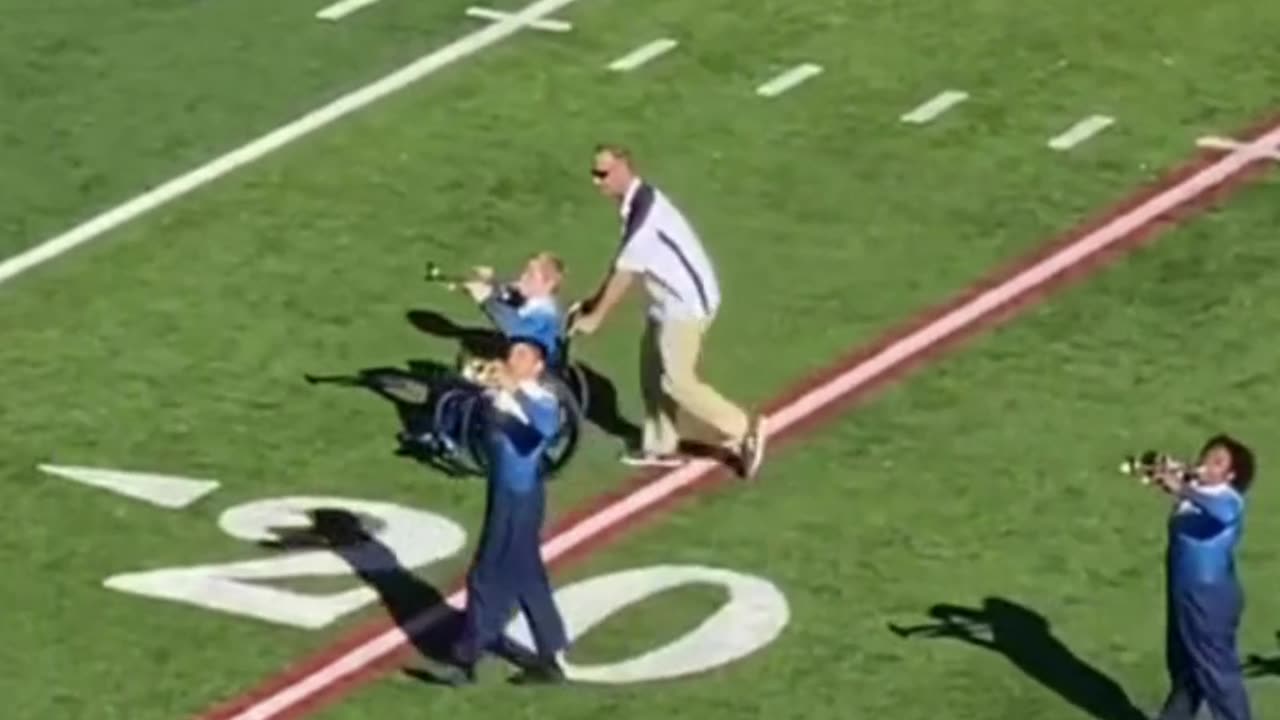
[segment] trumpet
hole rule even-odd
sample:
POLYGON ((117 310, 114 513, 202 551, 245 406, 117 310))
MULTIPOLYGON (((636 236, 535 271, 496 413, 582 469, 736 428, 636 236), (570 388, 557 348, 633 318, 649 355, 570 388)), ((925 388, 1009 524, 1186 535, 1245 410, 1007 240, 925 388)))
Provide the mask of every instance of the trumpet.
POLYGON ((1180 473, 1184 481, 1193 481, 1199 476, 1199 468, 1178 460, 1171 455, 1151 450, 1147 450, 1141 453, 1127 456, 1121 463, 1119 469, 1122 474, 1139 479, 1144 484, 1150 484, 1156 475, 1164 472, 1173 471, 1180 473))
POLYGON ((454 290, 473 282, 488 283, 492 285, 499 300, 507 304, 518 306, 522 305, 525 301, 523 294, 511 284, 495 282, 477 274, 467 275, 456 273, 447 272, 434 262, 428 261, 425 266, 425 273, 424 278, 426 282, 439 284, 450 290, 454 290))
POLYGON ((445 271, 438 265, 434 262, 426 262, 424 279, 428 282, 436 282, 446 284, 461 284, 469 281, 473 278, 464 275, 449 273, 445 271))
POLYGON ((485 387, 497 387, 499 374, 502 370, 502 362, 498 360, 479 358, 469 358, 463 362, 460 372, 462 377, 472 382, 485 387))

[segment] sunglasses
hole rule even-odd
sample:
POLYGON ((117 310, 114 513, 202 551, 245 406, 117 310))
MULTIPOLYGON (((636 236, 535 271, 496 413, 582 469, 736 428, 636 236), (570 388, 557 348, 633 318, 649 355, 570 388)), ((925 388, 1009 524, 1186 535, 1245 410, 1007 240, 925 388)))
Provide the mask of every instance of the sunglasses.
POLYGON ((610 170, 594 168, 590 171, 593 178, 598 179, 603 179, 608 176, 610 170))

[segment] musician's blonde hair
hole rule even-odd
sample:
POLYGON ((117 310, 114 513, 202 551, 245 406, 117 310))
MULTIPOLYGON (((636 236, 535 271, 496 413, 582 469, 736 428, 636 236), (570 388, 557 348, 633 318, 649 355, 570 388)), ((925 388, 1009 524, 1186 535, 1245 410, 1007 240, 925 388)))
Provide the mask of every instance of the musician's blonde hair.
POLYGON ((531 261, 538 263, 546 274, 550 277, 550 282, 553 292, 557 291, 563 279, 565 272, 565 264, 561 258, 556 254, 550 251, 543 251, 531 256, 531 261))

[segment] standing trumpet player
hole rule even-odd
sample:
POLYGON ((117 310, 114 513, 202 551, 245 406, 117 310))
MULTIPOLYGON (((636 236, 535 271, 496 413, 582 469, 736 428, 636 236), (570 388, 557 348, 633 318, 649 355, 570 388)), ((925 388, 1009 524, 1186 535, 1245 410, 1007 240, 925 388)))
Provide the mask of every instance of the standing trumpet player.
POLYGON ((1237 632, 1243 609, 1243 594, 1236 572, 1234 552, 1242 534, 1246 493, 1254 474, 1254 456, 1248 447, 1228 435, 1217 435, 1204 444, 1197 467, 1189 468, 1163 458, 1138 468, 1145 478, 1177 499, 1169 524, 1167 581, 1166 661, 1172 687, 1157 720, 1194 720, 1202 704, 1208 705, 1215 720, 1249 720, 1251 716, 1236 644, 1237 632))

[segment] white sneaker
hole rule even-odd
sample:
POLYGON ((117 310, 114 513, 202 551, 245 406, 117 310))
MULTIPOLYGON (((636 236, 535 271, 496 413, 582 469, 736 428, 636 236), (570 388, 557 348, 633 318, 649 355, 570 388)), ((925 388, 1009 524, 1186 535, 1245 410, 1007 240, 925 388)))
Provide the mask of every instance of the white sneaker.
POLYGON ((620 461, 624 464, 637 467, 678 467, 686 463, 688 459, 673 453, 667 453, 663 454, 647 452, 627 451, 620 456, 620 461))
POLYGON ((766 438, 764 430, 764 418, 757 416, 752 420, 747 433, 740 445, 739 454, 741 465, 741 473, 744 478, 749 480, 755 478, 764 459, 766 438))

